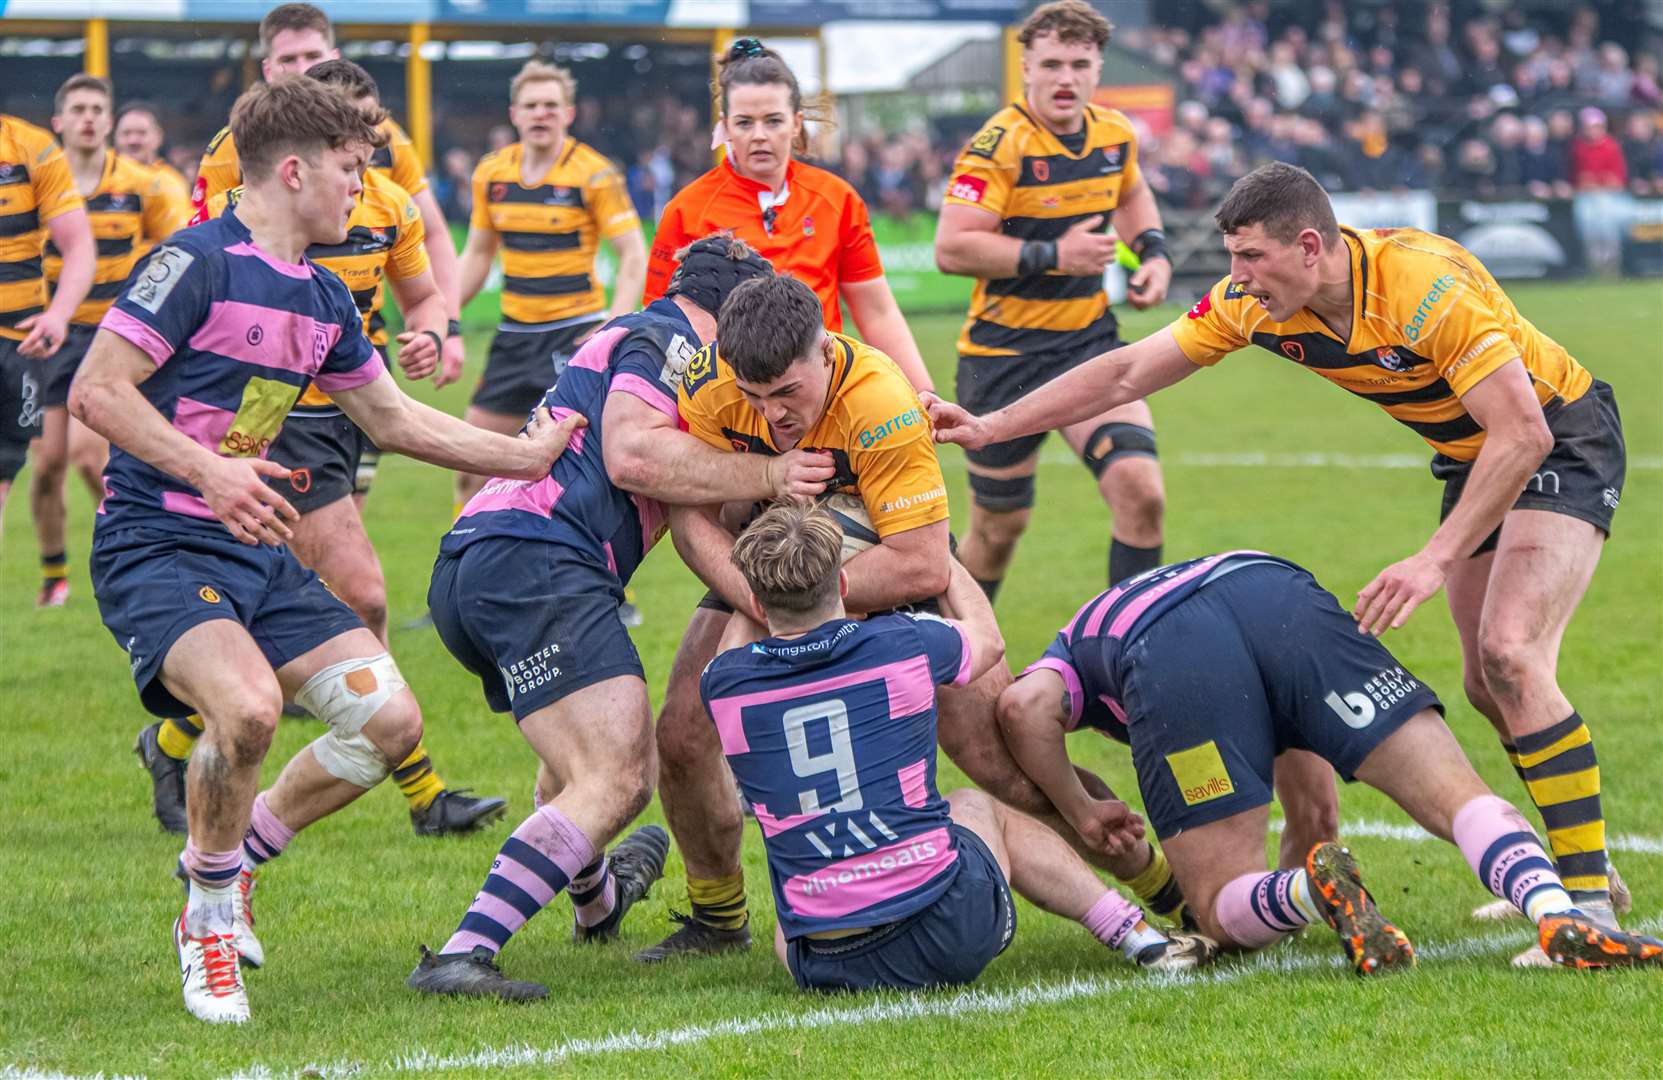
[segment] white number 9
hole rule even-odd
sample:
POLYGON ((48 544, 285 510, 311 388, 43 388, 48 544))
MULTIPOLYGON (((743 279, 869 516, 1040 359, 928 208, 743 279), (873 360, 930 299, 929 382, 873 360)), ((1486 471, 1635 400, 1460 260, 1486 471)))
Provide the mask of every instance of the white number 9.
MULTIPOLYGON (((848 711, 841 698, 788 709, 782 719, 793 770, 799 778, 807 779, 823 773, 835 771, 839 786, 839 801, 829 808, 830 812, 845 813, 861 809, 863 804, 849 731, 848 711), (806 724, 819 720, 827 720, 830 749, 821 755, 809 753, 806 724)), ((810 815, 822 813, 817 790, 810 787, 798 794, 801 814, 810 815)))

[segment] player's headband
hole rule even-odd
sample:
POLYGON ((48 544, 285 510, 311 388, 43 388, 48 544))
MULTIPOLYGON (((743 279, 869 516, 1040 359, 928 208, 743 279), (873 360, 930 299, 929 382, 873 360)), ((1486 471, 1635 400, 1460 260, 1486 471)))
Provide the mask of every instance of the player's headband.
POLYGON ((714 317, 719 311, 722 303, 739 284, 754 277, 773 275, 774 269, 769 261, 754 251, 739 259, 730 258, 731 238, 724 236, 714 236, 695 241, 677 267, 665 293, 666 298, 682 294, 714 317))

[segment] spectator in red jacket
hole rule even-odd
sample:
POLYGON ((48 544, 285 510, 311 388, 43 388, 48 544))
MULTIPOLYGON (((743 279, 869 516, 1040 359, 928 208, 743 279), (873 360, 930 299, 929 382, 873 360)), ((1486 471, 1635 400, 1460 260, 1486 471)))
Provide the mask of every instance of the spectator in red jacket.
POLYGON ((1579 113, 1580 130, 1570 149, 1570 171, 1572 184, 1579 191, 1624 190, 1627 185, 1627 167, 1620 143, 1609 133, 1604 111, 1588 106, 1579 113))

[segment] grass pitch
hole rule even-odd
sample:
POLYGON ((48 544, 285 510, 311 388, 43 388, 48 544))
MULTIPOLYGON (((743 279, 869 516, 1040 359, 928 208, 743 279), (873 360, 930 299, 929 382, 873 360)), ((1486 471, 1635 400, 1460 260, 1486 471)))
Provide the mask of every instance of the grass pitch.
MULTIPOLYGON (((1656 1074, 1663 1056, 1661 977, 1510 971, 1505 959, 1530 939, 1524 924, 1474 926, 1466 912, 1487 898, 1455 849, 1424 838, 1382 797, 1354 786, 1341 794, 1348 837, 1382 906, 1421 947, 1415 973, 1365 982, 1342 967, 1326 928, 1193 979, 1142 979, 1077 927, 1022 905, 1016 941, 971 992, 872 998, 799 996, 767 947, 774 924, 759 837, 747 834, 744 858, 758 945, 747 956, 642 969, 627 958, 668 931, 667 909, 685 907, 681 862, 673 854, 664 881, 628 918, 620 945, 583 951, 569 944, 570 903, 561 898, 509 945, 506 971, 550 984, 553 998, 532 1008, 418 998, 402 987, 420 942, 442 944, 473 895, 501 839, 528 809, 534 762, 508 719, 486 712, 477 688, 428 631, 394 632, 393 649, 424 706, 432 756, 448 783, 511 797, 509 821, 474 839, 417 840, 392 784, 306 832, 263 874, 257 913, 269 966, 248 976, 255 1022, 240 1030, 208 1029, 183 1012, 169 934, 180 896, 170 874, 180 843, 158 831, 149 814, 148 781, 128 749, 144 722, 121 652, 99 622, 86 573, 91 503, 71 490, 72 599, 64 611, 32 611, 37 579, 24 473, 13 491, 0 563, 0 877, 1 1075, 95 1072, 159 1076, 443 1074, 449 1076, 809 1074, 1072 1075, 1656 1074)), ((1416 549, 1436 524, 1440 489, 1425 471, 1425 446, 1381 412, 1267 353, 1248 350, 1154 400, 1168 493, 1167 554, 1172 560, 1231 547, 1258 547, 1300 560, 1345 602, 1382 567, 1416 549)), ((1617 389, 1631 462, 1615 534, 1565 645, 1560 677, 1596 736, 1616 857, 1638 900, 1630 924, 1663 927, 1663 726, 1663 544, 1663 298, 1657 283, 1516 287, 1521 310, 1617 389)), ((1040 504, 998 605, 1013 665, 1026 665, 1105 575, 1108 523, 1089 477, 1053 438, 1040 475, 1040 504)), ((449 477, 413 461, 386 459, 366 516, 386 567, 395 625, 419 612, 450 502, 449 477)), ((1461 698, 1458 643, 1444 607, 1435 600, 1387 640, 1400 659, 1446 697, 1451 722, 1482 774, 1506 798, 1529 805, 1486 724, 1461 698)), ((656 698, 699 588, 664 543, 633 584, 647 623, 634 633, 656 698)), ((955 317, 927 316, 913 325, 942 385, 950 389, 955 317)), ((1088 732, 1071 746, 1124 793, 1136 794, 1124 751, 1088 732)), ((268 760, 267 779, 318 731, 317 724, 285 721, 268 760)), ((961 455, 942 453, 959 528, 968 503, 961 455)), ((1180 309, 1128 317, 1127 337, 1148 333, 1180 309)), ((458 386, 426 398, 458 412, 468 391, 458 386)), ((475 379, 485 341, 469 342, 475 379)), ((943 759, 943 790, 962 779, 943 759)))

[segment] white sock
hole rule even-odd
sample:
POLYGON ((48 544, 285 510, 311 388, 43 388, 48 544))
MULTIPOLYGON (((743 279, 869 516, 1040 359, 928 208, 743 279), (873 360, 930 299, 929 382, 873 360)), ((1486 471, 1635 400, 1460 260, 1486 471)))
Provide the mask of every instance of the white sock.
POLYGON ((192 936, 201 937, 211 933, 229 935, 233 930, 235 880, 226 886, 215 888, 205 886, 193 879, 189 883, 189 892, 186 911, 186 932, 192 936))

